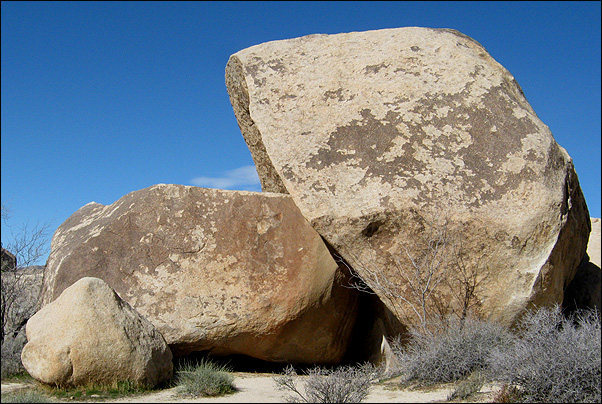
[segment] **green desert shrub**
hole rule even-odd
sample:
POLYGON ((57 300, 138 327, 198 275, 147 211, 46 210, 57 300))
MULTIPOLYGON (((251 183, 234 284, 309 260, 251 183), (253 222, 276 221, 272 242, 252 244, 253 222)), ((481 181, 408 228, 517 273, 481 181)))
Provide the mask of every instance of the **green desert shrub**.
POLYGON ((344 366, 333 369, 327 369, 319 367, 314 367, 308 371, 302 387, 298 386, 295 379, 297 374, 292 366, 287 367, 283 375, 273 378, 279 390, 287 390, 294 393, 287 398, 287 402, 326 403, 357 403, 366 398, 371 383, 377 379, 379 375, 378 369, 368 363, 360 366, 344 366))
POLYGON ((133 396, 140 395, 154 390, 145 386, 139 385, 131 381, 126 380, 124 381, 118 381, 109 384, 89 383, 85 385, 73 386, 61 386, 41 384, 38 388, 48 395, 56 398, 60 400, 69 399, 87 400, 96 398, 100 399, 125 397, 126 396, 133 396))
POLYGON ((230 369, 224 365, 220 365, 206 359, 202 359, 198 363, 188 362, 183 362, 176 372, 176 383, 181 386, 185 394, 193 396, 217 396, 232 393, 236 391, 233 382, 234 378, 229 372, 230 369))
POLYGON ((551 308, 543 308, 525 315, 519 325, 517 335, 512 344, 498 347, 489 358, 489 371, 492 378, 514 387, 520 394, 520 401, 531 402, 601 402, 601 331, 599 314, 595 311, 580 312, 568 318, 563 317, 560 307, 551 308))
POLYGON ((398 342, 394 342, 392 347, 400 365, 398 371, 401 375, 403 382, 416 382, 426 385, 441 383, 454 382, 466 378, 474 372, 484 370, 488 364, 487 360, 495 347, 502 346, 509 344, 512 338, 511 333, 502 326, 486 321, 468 317, 462 320, 456 319, 449 320, 433 331, 426 331, 416 330, 412 331, 409 341, 403 345, 398 342))

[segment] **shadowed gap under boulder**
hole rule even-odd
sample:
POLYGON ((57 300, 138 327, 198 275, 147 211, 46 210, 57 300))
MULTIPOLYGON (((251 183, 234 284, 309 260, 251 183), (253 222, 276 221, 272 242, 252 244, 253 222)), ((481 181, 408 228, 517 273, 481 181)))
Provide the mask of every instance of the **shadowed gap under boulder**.
POLYGON ((596 309, 600 314, 601 308, 601 289, 600 287, 602 274, 600 268, 595 263, 591 262, 588 254, 586 253, 581 262, 572 281, 568 284, 564 292, 564 297, 562 305, 564 313, 569 315, 577 312, 581 310, 596 309))
POLYGON ((328 241, 321 237, 332 256, 339 265, 339 269, 344 275, 346 287, 356 290, 358 301, 358 310, 355 324, 350 337, 349 345, 341 363, 343 365, 367 362, 378 364, 385 360, 382 349, 383 337, 389 341, 398 336, 407 335, 407 330, 372 290, 356 275, 352 273, 353 269, 328 241), (359 288, 353 286, 357 284, 359 288))

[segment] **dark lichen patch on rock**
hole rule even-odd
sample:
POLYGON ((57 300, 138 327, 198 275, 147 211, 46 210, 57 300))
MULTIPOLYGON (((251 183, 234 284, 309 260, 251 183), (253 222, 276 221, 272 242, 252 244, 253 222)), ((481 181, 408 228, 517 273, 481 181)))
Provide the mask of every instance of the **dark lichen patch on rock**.
POLYGON ((315 169, 320 169, 335 164, 347 161, 350 166, 358 165, 363 168, 370 168, 375 160, 391 146, 391 142, 398 136, 398 132, 394 125, 394 121, 398 119, 393 111, 388 113, 390 120, 377 120, 369 109, 365 109, 360 112, 363 120, 352 120, 348 125, 340 127, 331 134, 326 147, 322 148, 308 160, 306 166, 315 169), (348 154, 344 151, 353 151, 353 154, 348 154))
POLYGON ((279 73, 283 74, 287 71, 285 66, 280 59, 271 59, 266 63, 269 68, 279 73))
POLYGON ((369 65, 364 68, 365 73, 367 74, 374 73, 378 73, 380 70, 389 66, 389 64, 387 64, 383 62, 383 63, 378 64, 374 65, 369 65))
POLYGON ((340 88, 336 90, 329 90, 324 93, 324 100, 332 99, 336 99, 340 101, 341 101, 345 100, 342 94, 344 89, 340 88))
MULTIPOLYGON (((502 87, 493 87, 483 95, 478 103, 469 102, 470 84, 461 93, 450 95, 439 95, 421 98, 410 111, 422 117, 423 123, 411 123, 392 110, 388 111, 383 119, 377 119, 369 108, 360 112, 361 120, 355 119, 332 132, 325 146, 321 148, 308 159, 305 166, 317 170, 340 164, 350 167, 359 167, 365 170, 366 174, 360 185, 373 178, 402 179, 407 183, 421 174, 439 178, 440 184, 426 184, 413 180, 413 184, 420 184, 418 200, 425 201, 434 196, 445 197, 436 188, 448 189, 447 184, 462 192, 468 197, 477 196, 471 204, 476 207, 485 202, 500 199, 509 191, 518 187, 521 182, 535 181, 537 174, 527 165, 515 172, 502 169, 511 156, 516 156, 525 161, 545 165, 545 154, 528 149, 523 150, 525 137, 540 130, 530 115, 516 117, 513 109, 520 106, 507 97, 502 87), (437 159, 446 161, 454 167, 452 172, 442 172, 432 163, 437 159)), ((296 177, 292 168, 282 174, 290 180, 296 177)), ((557 152, 552 158, 560 164, 557 152)), ((399 103, 410 100, 399 96, 399 103)))

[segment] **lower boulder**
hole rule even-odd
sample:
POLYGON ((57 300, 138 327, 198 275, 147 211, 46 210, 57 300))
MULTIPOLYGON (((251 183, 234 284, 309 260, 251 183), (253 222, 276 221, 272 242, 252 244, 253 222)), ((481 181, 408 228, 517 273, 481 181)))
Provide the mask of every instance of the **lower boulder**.
POLYGON ((99 384, 111 385, 121 381, 128 381, 140 386, 152 387, 171 378, 173 374, 172 354, 164 339, 154 326, 140 315, 126 303, 101 279, 84 277, 68 288, 53 302, 44 307, 28 320, 26 328, 27 342, 21 354, 22 363, 31 376, 44 383, 60 386, 99 384))
POLYGON ((111 205, 89 204, 77 211, 60 226, 54 235, 44 278, 42 305, 48 304, 66 288, 82 277, 91 276, 103 279, 126 301, 159 329, 176 357, 203 350, 215 355, 244 355, 267 361, 326 364, 339 362, 345 353, 357 312, 357 292, 343 286, 344 276, 320 236, 305 219, 288 195, 211 189, 187 186, 161 184, 128 194, 111 205))

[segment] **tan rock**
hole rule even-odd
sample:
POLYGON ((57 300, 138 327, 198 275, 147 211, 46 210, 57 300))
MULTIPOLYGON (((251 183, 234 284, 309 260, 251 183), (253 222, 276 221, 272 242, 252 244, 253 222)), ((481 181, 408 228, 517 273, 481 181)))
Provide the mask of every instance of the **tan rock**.
POLYGON ((54 301, 44 307, 28 320, 26 328, 27 342, 21 354, 23 365, 32 377, 44 383, 62 386, 97 384, 111 385, 121 381, 129 381, 139 385, 152 387, 171 378, 173 372, 172 355, 164 339, 151 323, 142 317, 126 303, 101 279, 85 277, 69 287, 54 301))
POLYGON ((46 305, 80 277, 89 276, 101 277, 128 302, 159 329, 176 355, 197 351, 210 351, 215 355, 242 354, 265 360, 318 363, 339 362, 346 349, 348 336, 354 324, 357 303, 354 291, 340 286, 342 275, 322 240, 301 215, 288 195, 239 191, 226 191, 186 186, 162 184, 128 194, 111 205, 88 204, 73 214, 54 234, 44 282, 42 301, 46 305))
MULTIPOLYGON (((234 112, 257 167, 264 191, 288 192, 307 220, 406 324, 419 323, 420 303, 411 301, 409 278, 415 275, 411 260, 429 252, 421 237, 429 227, 444 228, 455 238, 454 249, 468 272, 477 273, 480 286, 474 300, 483 316, 510 324, 531 304, 544 305, 562 302, 564 290, 586 251, 588 213, 570 157, 555 141, 547 126, 539 120, 511 74, 490 56, 478 42, 452 29, 409 28, 312 36, 269 42, 239 51, 230 57, 226 70, 226 82, 234 112), (382 285, 389 287, 394 293, 381 293, 382 285)), ((447 311, 462 312, 462 289, 441 286, 438 299, 447 311)), ((432 313, 441 308, 432 305, 427 308, 432 313)))
POLYGON ((592 263, 599 267, 602 267, 601 246, 601 227, 600 218, 591 218, 591 231, 589 237, 587 248, 587 253, 592 263))

